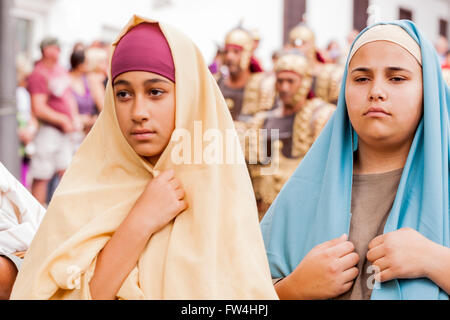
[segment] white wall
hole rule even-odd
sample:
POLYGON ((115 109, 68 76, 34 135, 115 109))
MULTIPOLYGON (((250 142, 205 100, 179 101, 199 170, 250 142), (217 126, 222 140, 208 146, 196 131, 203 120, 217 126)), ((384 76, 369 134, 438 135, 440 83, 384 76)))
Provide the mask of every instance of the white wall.
POLYGON ((306 9, 307 7, 307 12, 306 16, 308 25, 316 34, 316 44, 321 48, 325 48, 330 40, 335 39, 344 47, 346 41, 345 39, 347 35, 353 28, 353 0, 307 0, 306 9))
MULTIPOLYGON (((250 29, 257 28, 262 38, 257 54, 262 61, 265 68, 271 67, 271 53, 281 48, 282 42, 283 14, 283 0, 170 0, 172 6, 158 9, 153 7, 154 0, 15 0, 16 7, 13 11, 14 15, 28 18, 34 21, 33 40, 33 58, 39 58, 40 54, 38 47, 39 41, 46 35, 55 35, 62 41, 63 47, 62 61, 67 65, 68 56, 74 42, 81 41, 88 43, 94 40, 117 33, 127 22, 134 13, 164 21, 184 31, 199 47, 207 62, 212 59, 216 50, 215 44, 222 44, 225 34, 243 19, 243 26, 250 29), (110 31, 105 34, 105 28, 110 31)), ((337 39, 343 48, 345 44, 345 38, 352 28, 353 22, 353 0, 307 0, 307 23, 316 32, 317 45, 323 49, 331 39, 337 39)), ((371 0, 370 3, 379 7, 382 18, 387 20, 398 19, 398 8, 402 6, 413 11, 414 20, 430 40, 434 42, 438 34, 438 18, 449 19, 450 1, 440 0, 371 0)))
POLYGON ((439 19, 446 19, 450 23, 449 18, 450 6, 448 1, 440 0, 371 0, 369 4, 378 6, 383 20, 397 20, 399 17, 399 8, 401 7, 413 11, 413 19, 419 28, 431 42, 435 42, 439 35, 439 19))
MULTIPOLYGON (((270 67, 272 52, 282 46, 283 1, 279 0, 171 0, 172 6, 160 9, 154 8, 151 0, 44 0, 52 3, 48 12, 40 18, 35 18, 37 30, 33 38, 35 51, 33 53, 33 58, 39 58, 40 54, 38 48, 39 41, 46 35, 52 35, 57 37, 61 40, 63 48, 62 61, 66 61, 73 44, 77 41, 89 42, 102 37, 104 27, 118 31, 126 24, 133 14, 137 14, 166 22, 180 29, 194 41, 202 52, 207 62, 214 57, 216 49, 215 43, 219 44, 223 43, 225 34, 243 19, 243 26, 250 29, 257 28, 262 36, 260 47, 256 53, 266 68, 270 67)), ((38 0, 20 0, 21 3, 31 3, 38 0)))
POLYGON ((182 30, 194 40, 201 50, 208 61, 212 59, 215 53, 216 49, 215 43, 222 44, 224 40, 226 33, 234 27, 238 25, 241 20, 243 21, 243 26, 248 29, 258 29, 261 36, 260 46, 256 53, 261 60, 265 68, 271 67, 271 56, 272 52, 279 49, 282 45, 283 11, 283 0, 229 0, 225 1, 221 0, 172 0, 176 4, 174 7, 156 12, 154 16, 175 26, 182 30))

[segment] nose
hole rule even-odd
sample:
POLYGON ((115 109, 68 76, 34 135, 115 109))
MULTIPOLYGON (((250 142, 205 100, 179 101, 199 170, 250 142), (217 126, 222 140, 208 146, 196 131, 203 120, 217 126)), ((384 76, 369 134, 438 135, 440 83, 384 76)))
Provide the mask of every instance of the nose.
POLYGON ((290 91, 290 86, 288 82, 286 81, 281 81, 281 83, 279 85, 279 89, 280 93, 286 93, 290 91))
POLYGON ((131 118, 133 122, 137 123, 141 123, 149 120, 150 119, 150 115, 146 103, 145 98, 138 94, 131 110, 131 118))
POLYGON ((383 101, 386 100, 387 96, 387 95, 380 81, 375 81, 374 79, 373 84, 370 89, 368 99, 369 97, 369 101, 375 101, 379 100, 383 101))

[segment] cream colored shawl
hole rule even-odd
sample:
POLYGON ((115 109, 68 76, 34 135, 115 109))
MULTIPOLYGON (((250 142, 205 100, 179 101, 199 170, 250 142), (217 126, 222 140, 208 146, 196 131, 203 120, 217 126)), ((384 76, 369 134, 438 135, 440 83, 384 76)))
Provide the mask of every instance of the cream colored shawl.
MULTIPOLYGON (((154 174, 172 167, 185 188, 189 208, 163 229, 151 237, 136 266, 123 283, 117 295, 121 299, 277 299, 273 286, 258 222, 257 210, 249 176, 240 151, 238 157, 242 164, 215 164, 175 165, 171 160, 171 151, 178 142, 171 141, 154 168, 134 152, 120 132, 115 114, 113 90, 109 81, 106 91, 105 107, 95 125, 81 146, 55 193, 41 226, 28 251, 13 290, 12 299, 90 299, 89 282, 95 268, 96 257, 126 216, 154 174)), ((159 24, 171 48, 176 70, 176 128, 194 132, 194 121, 202 121, 203 129, 216 128, 225 136, 225 130, 234 128, 227 106, 197 47, 185 36, 167 25, 159 24)), ((134 26, 143 22, 157 22, 134 16, 122 32, 118 39, 134 26)))

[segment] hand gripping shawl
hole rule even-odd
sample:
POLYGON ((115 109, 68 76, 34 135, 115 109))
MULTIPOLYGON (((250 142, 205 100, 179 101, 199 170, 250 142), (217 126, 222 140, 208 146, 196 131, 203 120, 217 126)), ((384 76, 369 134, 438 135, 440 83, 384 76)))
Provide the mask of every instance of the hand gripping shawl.
MULTIPOLYGON (((357 146, 357 136, 350 123, 346 108, 345 91, 347 72, 346 68, 336 110, 319 137, 280 193, 261 223, 262 230, 272 276, 276 278, 288 275, 314 246, 349 232, 351 216, 350 212, 353 168, 353 153, 357 146)), ((443 79, 437 56, 431 43, 420 33, 412 22, 404 20, 380 24, 394 24, 401 27, 419 44, 422 56, 424 101, 422 118, 418 126, 401 178, 394 203, 384 229, 384 234, 405 227, 409 227, 416 230, 429 239, 449 248, 450 225, 449 220, 449 121, 448 110, 450 103, 449 90, 443 79)), ((398 279, 382 283, 380 289, 373 289, 371 299, 448 299, 448 295, 428 279, 398 279)), ((356 40, 367 31, 370 27, 362 31, 356 40)))
MULTIPOLYGON (((135 153, 122 135, 115 114, 113 89, 110 81, 106 90, 105 107, 95 125, 79 149, 56 191, 40 228, 29 249, 13 289, 12 299, 90 299, 89 282, 95 268, 96 257, 126 216, 154 174, 172 168, 184 187, 189 207, 168 225, 150 238, 135 267, 123 283, 117 295, 118 299, 276 299, 258 220, 257 210, 249 176, 244 163, 242 152, 238 153, 239 164, 215 164, 175 165, 171 160, 171 152, 177 142, 171 141, 154 167, 135 153)), ((199 51, 190 39, 170 26, 160 23, 160 27, 170 46, 176 70, 176 128, 194 132, 194 121, 202 121, 203 129, 218 129, 225 137, 225 130, 234 128, 227 106, 199 51)), ((143 22, 157 22, 134 16, 121 33, 119 39, 130 29, 143 22)))

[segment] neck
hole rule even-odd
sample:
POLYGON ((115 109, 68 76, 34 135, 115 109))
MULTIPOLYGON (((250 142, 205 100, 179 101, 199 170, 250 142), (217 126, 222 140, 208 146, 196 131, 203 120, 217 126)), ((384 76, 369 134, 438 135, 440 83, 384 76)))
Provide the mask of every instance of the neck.
POLYGON ((161 155, 159 154, 157 155, 153 156, 149 156, 145 158, 150 162, 150 163, 154 168, 159 159, 161 155))
POLYGON ((232 88, 244 88, 247 83, 250 76, 250 71, 246 70, 242 70, 238 73, 233 75, 231 73, 230 75, 227 79, 227 86, 231 87, 232 88))
POLYGON ((406 162, 412 142, 412 138, 410 141, 399 146, 397 145, 389 147, 383 146, 379 147, 375 147, 365 144, 363 141, 359 140, 358 149, 355 155, 354 166, 353 172, 356 174, 372 174, 388 172, 398 169, 403 168, 406 162))
POLYGON ((294 114, 300 111, 302 108, 304 104, 304 100, 302 100, 293 105, 283 104, 283 115, 287 116, 290 115, 294 114))
POLYGON ((43 57, 41 61, 46 67, 51 68, 52 68, 58 63, 52 59, 44 58, 43 57))
POLYGON ((76 70, 71 70, 71 72, 72 76, 77 77, 81 77, 84 73, 82 71, 76 70))

